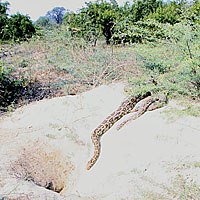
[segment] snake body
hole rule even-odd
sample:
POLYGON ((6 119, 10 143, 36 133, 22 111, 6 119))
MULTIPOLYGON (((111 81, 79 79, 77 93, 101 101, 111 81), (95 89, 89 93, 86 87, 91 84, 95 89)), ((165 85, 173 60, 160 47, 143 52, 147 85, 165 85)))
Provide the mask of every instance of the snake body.
POLYGON ((101 136, 107 132, 113 125, 125 115, 130 113, 132 112, 136 112, 135 116, 130 118, 119 125, 117 128, 118 129, 122 128, 126 123, 137 118, 142 115, 145 111, 150 110, 148 111, 154 110, 158 108, 163 106, 166 102, 166 96, 164 96, 160 98, 154 98, 152 97, 150 92, 148 92, 143 95, 132 96, 127 99, 123 102, 122 103, 119 108, 108 116, 93 132, 91 138, 92 142, 94 146, 94 154, 92 158, 89 161, 87 165, 87 170, 91 169, 91 168, 96 162, 100 155, 101 145, 100 140, 101 136), (144 101, 141 105, 137 106, 135 105, 139 102, 144 99, 144 101))

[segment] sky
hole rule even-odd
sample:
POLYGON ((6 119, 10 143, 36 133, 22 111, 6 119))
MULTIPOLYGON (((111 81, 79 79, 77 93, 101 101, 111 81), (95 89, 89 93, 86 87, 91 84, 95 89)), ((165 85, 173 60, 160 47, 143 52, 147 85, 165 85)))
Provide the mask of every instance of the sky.
MULTIPOLYGON (((94 1, 96 0, 0 0, 0 2, 3 2, 8 1, 10 4, 9 8, 10 8, 9 12, 7 13, 12 14, 19 12, 22 14, 30 16, 33 21, 35 21, 41 16, 45 16, 47 12, 48 11, 49 11, 56 7, 63 7, 72 11, 76 11, 84 6, 85 6, 85 2, 94 1)), ((127 0, 117 0, 117 1, 119 5, 123 5, 123 3, 127 0)))

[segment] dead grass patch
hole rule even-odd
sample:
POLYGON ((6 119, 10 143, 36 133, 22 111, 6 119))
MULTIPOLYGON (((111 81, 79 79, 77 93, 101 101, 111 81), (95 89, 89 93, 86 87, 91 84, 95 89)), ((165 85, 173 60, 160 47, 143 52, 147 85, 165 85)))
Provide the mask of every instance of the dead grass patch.
POLYGON ((67 187, 66 183, 71 173, 74 168, 73 164, 65 159, 62 155, 60 151, 56 150, 56 151, 48 147, 48 145, 35 144, 32 147, 23 149, 21 154, 17 160, 11 163, 11 171, 17 178, 22 179, 26 181, 31 181, 37 185, 41 186, 45 188, 59 193, 66 187, 67 187))

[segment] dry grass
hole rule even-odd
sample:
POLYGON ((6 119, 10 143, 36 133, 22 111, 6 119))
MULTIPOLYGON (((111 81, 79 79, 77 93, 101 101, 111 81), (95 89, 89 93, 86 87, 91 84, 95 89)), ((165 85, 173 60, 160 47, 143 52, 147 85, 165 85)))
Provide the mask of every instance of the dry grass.
POLYGON ((52 190, 59 193, 67 186, 66 184, 69 176, 74 168, 74 167, 71 162, 67 162, 64 157, 63 157, 59 151, 54 151, 49 148, 48 145, 34 144, 36 145, 34 145, 28 149, 24 148, 18 160, 17 160, 11 164, 11 171, 17 178, 22 179, 26 181, 31 181, 37 185, 44 187, 47 189, 52 190))
MULTIPOLYGON (((156 48, 151 51, 144 46, 142 49, 135 47, 118 47, 106 46, 101 43, 96 47, 89 46, 82 41, 71 41, 59 32, 48 33, 47 37, 40 40, 32 40, 20 44, 12 45, 3 45, 0 50, 2 55, 0 61, 6 66, 11 66, 14 70, 15 75, 21 80, 24 76, 27 80, 27 84, 32 94, 27 97, 33 100, 39 100, 43 98, 50 98, 56 96, 71 95, 75 95, 100 85, 117 81, 128 80, 130 85, 126 90, 130 93, 136 88, 147 90, 155 87, 154 80, 162 82, 159 86, 165 87, 164 82, 168 83, 163 75, 161 75, 155 71, 146 70, 146 69, 160 67, 165 70, 165 66, 174 66, 174 60, 178 62, 179 58, 175 60, 171 57, 167 58, 168 54, 168 49, 163 52, 165 57, 161 54, 163 47, 156 53, 156 48), (144 70, 146 73, 151 72, 151 74, 144 74, 144 70), (156 64, 160 62, 160 65, 156 64)), ((23 150, 18 160, 11 164, 11 171, 17 178, 32 182, 38 185, 57 192, 60 192, 67 187, 67 180, 74 167, 71 163, 66 161, 63 157, 60 152, 51 150, 50 148, 40 144, 35 144, 31 147, 23 150)), ((198 185, 194 182, 179 174, 175 179, 172 188, 168 188, 168 195, 175 199, 179 199, 183 200, 190 199, 199 199, 200 190, 198 185)), ((199 117, 199 110, 191 104, 189 98, 186 108, 181 110, 175 110, 173 114, 176 113, 181 116, 187 114, 199 117)), ((144 199, 166 199, 166 196, 150 191, 148 191, 143 194, 144 199)), ((23 195, 19 199, 26 199, 31 198, 23 195)), ((72 139, 79 142, 75 135, 72 139)), ((47 135, 47 137, 54 138, 54 135, 47 135)), ((199 167, 198 160, 194 165, 199 167)), ((167 86, 169 89, 176 84, 167 86)), ((65 135, 69 138, 72 135, 65 135)), ((168 55, 176 53, 172 52, 168 55)))
MULTIPOLYGON (((64 33, 60 33, 55 31, 45 36, 45 38, 38 40, 32 40, 20 44, 12 45, 6 45, 2 46, 0 54, 4 55, 0 61, 6 65, 13 68, 17 77, 20 79, 24 77, 33 83, 41 86, 39 87, 45 91, 50 89, 55 96, 61 96, 67 94, 75 95, 76 94, 90 89, 102 84, 109 83, 113 81, 124 80, 129 72, 131 76, 140 73, 140 69, 137 67, 136 55, 134 52, 133 48, 127 47, 119 47, 105 46, 105 44, 100 42, 98 47, 93 47, 81 41, 72 41, 67 38, 62 37, 64 33)), ((48 93, 46 97, 50 96, 48 93)))

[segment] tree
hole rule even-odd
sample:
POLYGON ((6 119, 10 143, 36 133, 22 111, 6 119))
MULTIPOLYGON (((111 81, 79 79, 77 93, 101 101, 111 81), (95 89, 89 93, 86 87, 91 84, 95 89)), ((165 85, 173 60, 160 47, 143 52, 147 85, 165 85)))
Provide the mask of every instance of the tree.
POLYGON ((34 23, 37 25, 43 27, 50 27, 51 26, 50 19, 47 17, 41 17, 34 23))
POLYGON ((185 8, 186 7, 187 8, 182 9, 182 18, 188 20, 193 21, 195 23, 200 24, 200 1, 198 0, 193 0, 192 4, 190 3, 191 4, 186 4, 185 8))
POLYGON ((5 13, 7 12, 9 3, 5 2, 6 3, 1 3, 0 1, 0 40, 4 41, 9 40, 15 40, 13 41, 22 40, 26 40, 27 38, 31 38, 35 33, 36 35, 36 30, 34 26, 31 21, 29 16, 25 16, 19 13, 12 15, 9 18, 8 15, 5 13))
POLYGON ((200 1, 198 0, 194 0, 194 2, 192 8, 191 7, 192 13, 193 11, 196 16, 200 16, 200 1))
POLYGON ((9 39, 10 32, 8 26, 8 22, 9 20, 6 13, 7 12, 9 3, 7 2, 4 3, 0 2, 0 39, 5 40, 9 39))
POLYGON ((134 0, 134 2, 132 6, 132 10, 131 15, 132 13, 132 17, 131 21, 135 22, 141 20, 142 20, 146 17, 151 13, 155 12, 157 8, 161 6, 162 5, 162 1, 158 0, 160 1, 154 0, 134 0))
POLYGON ((50 11, 47 12, 46 17, 47 17, 51 20, 49 21, 53 21, 60 25, 62 24, 63 19, 65 12, 66 11, 64 7, 56 7, 50 11))
POLYGON ((11 5, 7 2, 2 3, 4 2, 0 2, 0 14, 3 15, 4 14, 5 16, 8 9, 8 6, 11 5))
POLYGON ((153 41, 165 38, 165 34, 161 28, 161 23, 168 23, 172 25, 177 23, 186 18, 191 20, 195 23, 199 23, 199 4, 199 0, 194 0, 193 4, 187 4, 185 0, 175 0, 165 4, 164 0, 133 0, 131 4, 130 1, 126 1, 123 6, 119 6, 116 0, 110 0, 110 2, 103 0, 97 0, 94 2, 90 2, 86 3, 86 6, 80 9, 78 13, 71 12, 67 12, 64 17, 63 24, 67 26, 66 29, 72 33, 72 36, 76 36, 81 37, 96 44, 97 39, 104 35, 107 44, 110 44, 111 39, 115 39, 117 43, 124 42, 131 42, 153 41), (188 11, 187 15, 184 14, 184 10, 188 11))
POLYGON ((173 25, 174 24, 180 22, 181 18, 181 5, 173 1, 168 4, 164 4, 160 6, 159 7, 155 12, 149 14, 148 18, 154 19, 159 22, 162 23, 169 23, 173 25))
POLYGON ((16 41, 17 40, 26 40, 27 38, 31 38, 36 32, 36 30, 34 26, 31 21, 29 16, 26 16, 19 13, 15 14, 10 16, 10 22, 9 26, 11 31, 11 38, 16 41))
POLYGON ((67 10, 63 18, 63 20, 62 24, 67 25, 67 26, 71 24, 72 21, 74 21, 74 19, 76 16, 76 15, 73 11, 67 10))
POLYGON ((82 36, 90 41, 91 40, 95 42, 98 38, 99 36, 103 34, 104 35, 106 39, 106 43, 109 44, 113 33, 114 27, 120 15, 119 14, 119 7, 115 0, 113 0, 109 3, 103 0, 99 1, 97 0, 96 2, 92 2, 86 3, 86 7, 85 7, 81 9, 80 10, 78 14, 71 14, 67 13, 67 16, 64 17, 66 22, 68 19, 68 23, 69 23, 71 28, 77 28, 81 29, 81 36, 82 36))

